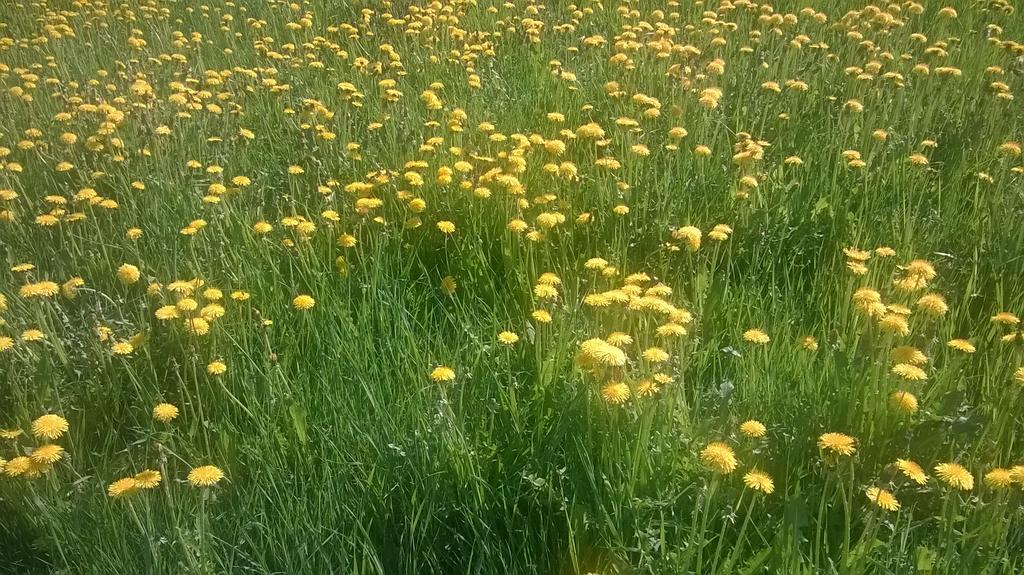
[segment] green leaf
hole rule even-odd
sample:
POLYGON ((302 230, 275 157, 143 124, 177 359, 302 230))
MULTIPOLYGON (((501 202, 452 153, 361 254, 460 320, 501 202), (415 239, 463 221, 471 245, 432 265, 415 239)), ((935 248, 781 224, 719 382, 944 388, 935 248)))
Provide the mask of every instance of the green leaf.
POLYGON ((293 427, 301 443, 305 444, 308 439, 307 435, 306 416, 305 409, 300 405, 296 403, 291 405, 289 409, 289 413, 293 424, 293 427))
POLYGON ((886 546, 883 542, 876 538, 868 540, 862 540, 854 547, 844 559, 844 563, 847 569, 851 569, 857 566, 876 548, 886 546))
POLYGON ((739 575, 751 575, 759 571, 767 560, 771 552, 771 547, 762 549, 745 563, 743 568, 739 571, 739 575))
POLYGON ((820 197, 813 207, 811 215, 816 218, 820 214, 827 211, 829 216, 833 216, 834 213, 829 203, 825 197, 820 197))
POLYGON ((933 571, 937 558, 937 553, 929 548, 922 546, 918 546, 916 549, 916 567, 918 572, 925 573, 929 573, 933 571))

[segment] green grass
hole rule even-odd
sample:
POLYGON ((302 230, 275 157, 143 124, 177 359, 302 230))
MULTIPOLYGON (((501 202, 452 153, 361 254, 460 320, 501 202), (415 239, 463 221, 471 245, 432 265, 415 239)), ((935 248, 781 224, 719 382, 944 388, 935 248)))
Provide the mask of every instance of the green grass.
POLYGON ((0 442, 0 459, 28 456, 38 444, 30 423, 45 412, 68 419, 64 458, 36 478, 0 472, 0 573, 1014 573, 1024 569, 1024 471, 1004 489, 982 479, 993 469, 1024 465, 1020 331, 989 321, 997 312, 1024 312, 1024 163, 1002 144, 1024 140, 1021 108, 1024 21, 1000 2, 953 2, 957 18, 943 17, 939 6, 782 2, 773 8, 709 3, 597 3, 473 2, 270 2, 11 3, 0 13, 0 191, 0 295, 0 333, 13 347, 0 353, 0 428, 26 433, 0 442), (654 335, 665 316, 620 305, 594 309, 583 301, 642 271, 673 290, 665 299, 694 315, 686 337, 669 340, 654 335), (180 299, 167 284, 194 279, 222 292, 225 312, 201 337, 153 314, 180 299), (618 331, 634 336, 627 366, 587 371, 576 358, 582 342, 618 331), (889 335, 851 299, 864 286, 879 291, 885 303, 911 306, 908 336, 889 335), (905 382, 891 372, 891 349, 905 344, 925 353, 927 381, 905 382), (938 273, 925 289, 905 294, 892 284, 915 258, 930 261, 938 273), (108 485, 145 469, 161 471, 160 486, 115 499, 108 485), (717 476, 700 455, 715 440, 733 446, 738 470, 717 476), (956 461, 972 473, 974 488, 959 493, 934 476, 934 464, 956 461), (84 281, 75 298, 19 296, 26 283, 84 281), (843 249, 892 246, 897 256, 870 258, 865 276, 849 272, 843 249), (816 444, 825 431, 856 437, 856 455, 838 460, 816 444), (566 219, 534 239, 507 229, 514 218, 535 226, 545 211, 566 219), (368 194, 382 205, 362 214, 346 186, 382 175, 368 194), (189 470, 209 463, 227 475, 215 488, 192 487, 189 470), (892 467, 897 457, 918 461, 931 478, 918 487, 892 467), (755 468, 772 475, 775 489, 769 496, 744 487, 742 476, 755 468), (733 161, 745 134, 762 143, 763 158, 745 165, 733 161), (929 292, 943 294, 950 310, 933 319, 914 302, 929 292), (561 278, 556 302, 536 298, 534 287, 546 271, 561 278), (625 380, 634 395, 620 406, 602 400, 603 385, 625 380), (870 486, 892 491, 902 508, 885 512, 864 496, 870 486), (917 396, 917 413, 900 415, 887 400, 899 388, 917 396), (671 232, 691 224, 704 232, 700 249, 691 253, 671 232), (448 185, 437 182, 438 169, 463 159, 473 166, 448 185), (674 379, 649 398, 637 391, 657 371, 674 379), (152 407, 165 401, 181 409, 171 424, 152 420, 152 407), (540 135, 514 171, 515 135, 540 135), (744 438, 737 426, 750 418, 768 426, 763 439, 744 438), (658 57, 659 25, 671 26, 675 52, 658 57), (574 162, 578 180, 549 175, 548 163, 574 162), (484 174, 493 167, 516 176, 523 194, 484 174), (573 135, 590 121, 604 128, 607 143, 573 135), (443 109, 429 110, 419 96, 436 81, 443 109), (113 210, 76 196, 84 187, 117 202, 113 210), (455 382, 435 383, 428 375, 439 364, 455 369, 455 382), (612 278, 583 267, 596 256, 618 269, 612 278), (120 282, 116 270, 127 262, 142 271, 137 283, 120 282), (659 367, 640 355, 657 344, 672 356, 659 367), (358 106, 344 98, 337 84, 348 81, 364 94, 358 106), (658 99, 658 116, 646 118, 635 94, 658 99), (317 225, 304 235, 282 220, 299 215, 317 225), (709 86, 723 91, 713 109, 697 102, 709 86), (772 338, 762 347, 742 339, 755 326, 772 338), (110 347, 140 334, 130 355, 114 355, 110 347), (978 351, 963 355, 945 343, 968 338, 978 351), (716 223, 734 228, 725 242, 708 238, 716 223), (448 128, 456 107, 467 113, 462 132, 448 128), (403 95, 393 104, 382 97, 385 78, 403 95), (316 298, 309 312, 292 308, 299 293, 316 298), (568 145, 560 158, 544 150, 541 139, 568 145), (44 331, 45 342, 22 341, 30 327, 44 331), (842 153, 853 150, 867 165, 851 168, 842 153), (617 171, 594 165, 601 156, 620 160, 617 171), (552 312, 550 325, 530 318, 536 308, 552 312), (521 338, 509 347, 496 340, 507 329, 521 338), (211 183, 232 188, 209 204, 211 183), (417 36, 409 28, 424 13, 431 19, 417 36), (221 376, 206 372, 216 358, 229 367, 221 376), (207 224, 192 236, 181 233, 196 218, 207 224), (894 14, 901 26, 884 27, 879 12, 894 14), (275 226, 266 236, 251 230, 259 220, 275 226), (447 275, 459 284, 453 295, 440 288, 447 275), (384 43, 400 55, 401 67, 389 63, 384 43), (412 196, 427 201, 422 214, 407 205, 412 196), (706 71, 717 57, 725 63, 721 76, 706 71), (800 347, 805 335, 817 338, 816 352, 800 347), (437 230, 439 220, 456 224, 451 236, 437 230), (545 25, 530 43, 530 19, 545 25), (668 133, 678 125, 689 133, 677 142, 668 133), (804 81, 807 91, 787 89, 786 80, 804 81), (340 247, 342 233, 356 237, 355 247, 340 247), (507 139, 489 139, 483 121, 507 139))

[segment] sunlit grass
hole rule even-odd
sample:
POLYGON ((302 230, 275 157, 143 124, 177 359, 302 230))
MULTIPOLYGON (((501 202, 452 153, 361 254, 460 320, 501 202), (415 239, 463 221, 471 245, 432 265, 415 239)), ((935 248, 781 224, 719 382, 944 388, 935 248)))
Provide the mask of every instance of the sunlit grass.
POLYGON ((1024 387, 1022 119, 1023 21, 1008 0, 940 5, 914 3, 587 2, 184 2, 82 2, 13 2, 0 13, 0 369, 0 571, 74 573, 1014 573, 1024 569, 1024 453, 1020 444, 1024 387))

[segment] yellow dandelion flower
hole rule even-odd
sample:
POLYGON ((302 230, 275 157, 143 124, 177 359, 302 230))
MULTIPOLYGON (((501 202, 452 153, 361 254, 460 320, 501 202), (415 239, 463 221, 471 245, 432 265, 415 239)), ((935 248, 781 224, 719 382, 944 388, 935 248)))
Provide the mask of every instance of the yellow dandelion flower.
POLYGON ((664 350, 657 347, 646 348, 642 353, 642 357, 647 361, 653 363, 661 363, 669 360, 670 355, 664 350))
POLYGON ((654 381, 645 379, 637 383, 636 388, 636 394, 641 397, 649 397, 654 395, 660 391, 660 389, 654 381))
POLYGON ((519 337, 516 333, 509 331, 503 331, 498 334, 497 338, 499 342, 505 345, 512 345, 519 341, 519 337))
POLYGON ((908 479, 920 485, 924 485, 927 481, 928 478, 923 469, 915 462, 911 460, 897 459, 895 465, 900 472, 908 479))
POLYGON ((209 487, 215 485, 224 478, 224 472, 219 468, 212 465, 207 465, 192 469, 187 477, 190 484, 195 487, 209 487))
POLYGON ((925 155, 918 153, 914 153, 909 156, 908 159, 910 163, 916 165, 921 166, 925 166, 929 164, 929 160, 925 155))
POLYGON ((1022 148, 1021 144, 1015 141, 1008 141, 1001 144, 998 148, 1000 152, 1013 156, 1020 156, 1022 152, 1022 148))
POLYGON ((198 307, 198 302, 190 297, 185 297, 178 301, 175 305, 180 311, 189 312, 195 311, 198 307))
POLYGON ((590 122, 592 123, 585 124, 579 127, 576 131, 576 136, 589 139, 603 139, 605 136, 605 132, 598 123, 590 122))
POLYGON ((620 367, 626 364, 628 359, 625 353, 620 349, 598 338, 594 338, 584 341, 580 346, 579 353, 580 363, 585 367, 599 366, 616 367, 620 367))
POLYGON ((889 304, 884 306, 886 310, 894 314, 906 317, 911 315, 912 311, 911 309, 907 307, 900 304, 889 304))
POLYGON ((1020 322, 1019 318, 1015 315, 1009 312, 1000 312, 991 317, 991 322, 995 324, 1009 326, 1017 326, 1020 322))
POLYGON ((860 262, 851 260, 846 263, 847 269, 849 269, 851 273, 858 276, 862 276, 867 274, 869 270, 868 270, 867 266, 860 262))
POLYGON ((1014 481, 1010 470, 1002 468, 995 468, 988 472, 984 477, 985 484, 993 488, 1002 489, 1010 486, 1014 481))
POLYGON ((883 316, 879 321, 879 326, 883 332, 904 337, 910 334, 909 324, 904 316, 896 313, 890 313, 883 316))
POLYGON ((454 370, 445 366, 438 366, 431 371, 430 376, 431 379, 436 382, 447 382, 454 381, 456 377, 456 374, 454 370))
POLYGON ((745 341, 759 345, 763 345, 770 342, 770 338, 766 332, 756 328, 752 328, 743 333, 743 338, 745 341))
POLYGON ((21 339, 26 342, 37 342, 46 339, 46 335, 40 330, 33 328, 24 330, 21 334, 21 339))
POLYGON ((878 310, 884 311, 884 305, 882 305, 881 296, 878 291, 868 288, 861 288, 854 292, 852 299, 857 309, 862 312, 870 316, 879 315, 878 310))
POLYGON ((160 403, 152 408, 152 415, 155 420, 164 423, 168 423, 174 420, 178 416, 179 412, 178 408, 172 404, 168 403, 160 403))
POLYGON ((732 227, 725 224, 716 224, 708 234, 709 238, 714 241, 721 242, 728 240, 733 232, 732 227))
POLYGON ((297 310, 302 311, 307 311, 313 308, 317 302, 309 295, 302 294, 295 297, 292 302, 293 307, 297 310))
POLYGON ((974 486, 974 478, 968 470, 959 464, 953 463, 940 463, 934 467, 934 471, 937 477, 949 486, 961 490, 971 490, 974 486))
POLYGON ((693 226, 685 226, 674 231, 672 235, 674 239, 682 241, 686 243, 687 249, 691 252, 695 252, 699 250, 701 243, 702 234, 701 230, 693 226))
POLYGON ((195 291, 196 287, 194 281, 200 281, 198 280, 191 281, 177 280, 172 282, 166 286, 168 290, 180 296, 185 297, 190 296, 195 291))
POLYGON ((221 305, 210 303, 199 310, 199 315, 208 321, 212 321, 221 317, 225 314, 225 310, 221 305))
POLYGON ((925 371, 918 366, 906 363, 898 363, 891 368, 892 373, 908 381, 923 381, 927 379, 927 375, 925 371))
POLYGON ((912 261, 902 268, 908 276, 923 278, 925 280, 932 280, 937 276, 936 272, 932 264, 926 260, 918 259, 912 261))
POLYGON ((744 435, 751 438, 760 438, 765 436, 766 432, 766 427, 762 422, 752 419, 742 423, 739 428, 744 435))
POLYGON ((752 470, 744 475, 743 481, 747 488, 769 495, 773 493, 775 488, 773 479, 767 473, 756 470, 752 470))
POLYGON ((64 297, 68 299, 75 299, 78 295, 78 289, 85 285, 84 279, 80 277, 72 277, 61 285, 61 292, 64 297))
POLYGON ((818 443, 819 448, 827 452, 842 456, 849 456, 855 453, 855 439, 845 434, 833 432, 828 432, 820 436, 818 443))
POLYGON ((167 320, 179 318, 178 307, 174 305, 166 305, 162 306, 155 311, 155 317, 160 320, 167 320))
POLYGON ((620 382, 610 382, 603 387, 601 391, 602 398, 607 402, 613 404, 621 404, 628 400, 631 394, 631 390, 627 384, 620 382))
POLYGON ((32 462, 30 458, 25 456, 18 456, 7 462, 3 469, 4 474, 10 477, 16 477, 24 475, 32 469, 32 462))
POLYGON ((914 395, 906 391, 896 391, 890 395, 890 403, 894 409, 895 409, 909 415, 916 413, 918 410, 918 400, 914 395))
POLYGON ((546 272, 541 274, 538 278, 537 282, 538 284, 549 285, 554 286, 561 285, 562 281, 557 275, 551 272, 546 272))
POLYGON ((675 308, 669 314, 669 320, 673 322, 685 325, 690 323, 693 321, 693 317, 691 313, 685 309, 675 308))
POLYGON ((30 455, 30 459, 37 464, 53 464, 60 460, 63 456, 64 450, 61 446, 54 444, 45 444, 33 449, 30 455))
POLYGON ((70 428, 67 420, 60 416, 53 414, 46 414, 38 418, 32 422, 32 432, 35 437, 51 440, 59 439, 70 428))
POLYGON ((535 298, 542 300, 547 300, 556 299, 559 294, 558 289, 551 285, 541 284, 537 284, 534 288, 533 293, 535 298))
POLYGON ((954 350, 970 354, 975 353, 976 349, 974 345, 969 340, 963 339, 954 339, 947 342, 947 347, 954 350))
POLYGON ((184 320, 184 326, 189 333, 199 336, 206 335, 209 331, 210 326, 208 321, 202 317, 198 317, 184 320))
POLYGON ((687 331, 686 328, 679 324, 670 322, 657 327, 655 331, 658 336, 665 337, 678 337, 687 335, 687 331))
POLYGON ((131 354, 134 350, 134 346, 129 342, 116 342, 111 346, 111 350, 114 354, 123 356, 131 354))
POLYGON ((890 352, 890 360, 895 363, 904 363, 914 365, 922 365, 927 363, 928 359, 921 351, 914 347, 905 345, 893 348, 890 352))
POLYGON ((127 285, 136 283, 140 280, 141 273, 138 267, 130 264, 122 264, 117 271, 117 278, 123 283, 127 285))
POLYGON ((901 505, 892 493, 884 489, 876 487, 871 487, 866 490, 866 495, 869 500, 878 507, 887 511, 898 511, 901 505))
POLYGON ((107 492, 109 497, 118 498, 130 495, 138 490, 139 488, 138 484, 134 478, 130 477, 126 477, 113 482, 108 487, 107 492))
POLYGON ((738 465, 735 453, 731 447, 722 442, 711 442, 701 451, 700 456, 705 465, 715 472, 724 475, 732 473, 738 465))
POLYGON ((945 315, 948 310, 948 307, 943 296, 935 293, 925 295, 918 299, 917 306, 921 309, 928 315, 935 317, 945 315))
POLYGON ((162 475, 159 471, 147 469, 136 474, 133 478, 136 483, 136 486, 141 489, 152 489, 158 487, 162 479, 162 475))
POLYGON ((52 297, 56 295, 60 292, 60 287, 57 283, 50 281, 42 281, 35 283, 29 284, 22 286, 19 290, 19 295, 26 298, 41 297, 52 297))
POLYGON ((520 219, 514 219, 510 220, 506 227, 508 230, 517 233, 521 233, 526 231, 529 227, 528 223, 520 219))
POLYGON ((843 252, 846 257, 858 261, 865 261, 871 258, 872 254, 870 251, 860 249, 852 247, 843 248, 843 252))

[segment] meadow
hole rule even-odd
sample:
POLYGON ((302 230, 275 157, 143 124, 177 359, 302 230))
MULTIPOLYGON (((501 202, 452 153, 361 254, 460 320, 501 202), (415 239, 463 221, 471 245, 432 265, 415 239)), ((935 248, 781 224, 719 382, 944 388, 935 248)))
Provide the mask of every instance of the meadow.
POLYGON ((0 573, 741 574, 1008 574, 1024 572, 1024 139, 1024 20, 1011 0, 868 1, 636 0, 350 0, 3 0, 0 11, 0 573))

